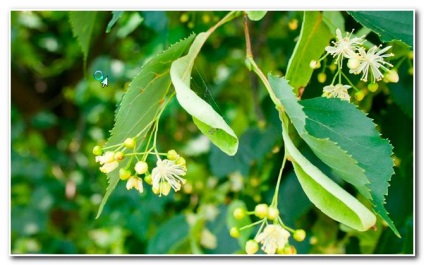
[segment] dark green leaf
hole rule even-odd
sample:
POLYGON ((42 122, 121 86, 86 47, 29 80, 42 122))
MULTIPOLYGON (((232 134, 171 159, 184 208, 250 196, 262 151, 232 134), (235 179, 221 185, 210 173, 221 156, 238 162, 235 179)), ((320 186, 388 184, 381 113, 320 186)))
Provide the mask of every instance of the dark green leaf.
POLYGON ((189 234, 189 226, 186 219, 186 216, 182 214, 178 214, 160 226, 153 238, 148 242, 147 251, 148 254, 167 254, 167 253, 185 240, 189 234))
MULTIPOLYGON (((357 161, 359 166, 363 169, 370 183, 366 186, 370 189, 372 202, 375 210, 389 225, 398 236, 398 233, 393 223, 388 216, 384 206, 390 179, 394 172, 393 170, 392 147, 388 140, 380 138, 380 133, 375 129, 376 125, 352 104, 338 99, 316 98, 307 100, 300 102, 307 117, 306 131, 315 137, 322 139, 329 139, 337 144, 357 161)), ((363 192, 360 188, 359 191, 363 192)))
POLYGON ((73 35, 77 38, 84 56, 84 61, 86 61, 89 52, 91 36, 93 35, 93 30, 96 20, 96 16, 97 12, 93 11, 70 11, 69 14, 70 22, 72 27, 73 35))
POLYGON ((353 16, 353 18, 364 26, 372 30, 379 35, 383 42, 388 42, 394 40, 400 40, 404 42, 410 46, 413 46, 413 35, 414 11, 348 11, 349 14, 353 16))
POLYGON ((122 16, 124 12, 125 11, 112 11, 112 15, 113 14, 112 18, 108 24, 107 26, 106 33, 109 33, 111 29, 114 25, 122 16))
MULTIPOLYGON (((130 85, 121 102, 119 110, 116 115, 115 124, 110 137, 105 147, 122 143, 127 138, 135 137, 141 130, 150 125, 154 119, 171 84, 169 69, 172 62, 184 54, 193 40, 193 35, 188 38, 177 43, 161 54, 147 62, 142 68, 139 74, 133 80, 130 85)), ((129 158, 124 158, 119 167, 108 174, 109 185, 105 195, 100 205, 97 217, 99 217, 106 202, 111 193, 119 181, 119 168, 123 167, 127 163, 129 158)), ((140 139, 146 135, 148 130, 145 130, 140 139)))
POLYGON ((313 60, 318 60, 323 52, 325 48, 333 37, 333 33, 329 29, 324 21, 324 17, 322 13, 317 11, 305 11, 300 36, 289 62, 287 69, 286 78, 294 89, 295 94, 297 94, 300 87, 306 87, 312 75, 313 70, 310 66, 310 62, 313 60))

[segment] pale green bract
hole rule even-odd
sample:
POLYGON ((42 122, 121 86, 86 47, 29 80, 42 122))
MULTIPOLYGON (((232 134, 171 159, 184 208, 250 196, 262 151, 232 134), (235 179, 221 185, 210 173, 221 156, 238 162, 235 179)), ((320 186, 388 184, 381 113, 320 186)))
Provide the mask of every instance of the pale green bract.
POLYGON ((170 73, 173 85, 174 85, 177 99, 182 107, 193 117, 193 120, 202 133, 206 135, 216 146, 229 155, 233 155, 237 152, 238 146, 238 139, 234 132, 220 115, 206 102, 190 89, 191 72, 196 58, 202 46, 213 30, 200 33, 193 42, 187 55, 179 59, 172 63, 170 73))

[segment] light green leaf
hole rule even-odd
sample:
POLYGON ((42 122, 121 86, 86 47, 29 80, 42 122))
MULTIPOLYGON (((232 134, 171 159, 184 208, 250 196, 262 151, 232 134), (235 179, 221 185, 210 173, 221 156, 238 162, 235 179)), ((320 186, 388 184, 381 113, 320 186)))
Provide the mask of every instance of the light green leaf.
POLYGON ((328 27, 324 21, 323 13, 316 11, 305 11, 301 30, 299 38, 288 64, 286 78, 294 89, 296 96, 300 87, 306 87, 312 75, 313 69, 309 67, 312 60, 318 60, 326 47, 329 43, 333 36, 328 27))
POLYGON ((175 216, 160 226, 156 233, 151 240, 148 241, 147 252, 149 254, 166 254, 168 253, 186 240, 189 234, 189 226, 186 219, 186 215, 180 214, 175 216))
POLYGON ((331 33, 335 33, 337 28, 341 30, 341 32, 345 32, 345 20, 341 12, 339 11, 323 11, 323 20, 328 27, 331 33))
POLYGON ((360 231, 366 231, 376 223, 376 216, 370 211, 355 198, 335 183, 305 158, 295 146, 288 134, 288 119, 283 119, 283 128, 283 138, 287 154, 290 158, 299 181, 306 194, 313 204, 324 213, 333 219, 341 223, 360 231))
POLYGON ((122 16, 124 12, 125 11, 112 11, 112 15, 113 14, 112 18, 108 24, 107 26, 106 33, 109 33, 111 29, 114 25, 122 16))
POLYGON ((196 58, 202 46, 211 33, 212 31, 199 33, 193 43, 187 55, 173 62, 171 66, 171 79, 176 91, 176 97, 180 104, 193 118, 194 122, 198 127, 202 133, 206 135, 216 146, 229 155, 233 155, 237 152, 238 144, 238 139, 233 131, 224 120, 208 103, 198 96, 195 92, 190 89, 191 72, 196 58))
POLYGON ((260 20, 266 15, 267 11, 246 11, 246 13, 249 19, 253 21, 258 21, 260 20))
MULTIPOLYGON (((155 117, 166 94, 171 84, 169 69, 172 62, 184 54, 193 40, 194 34, 186 39, 175 44, 161 54, 147 62, 142 68, 139 74, 133 80, 123 98, 118 111, 116 115, 114 127, 111 132, 111 136, 105 146, 106 147, 122 143, 125 139, 134 137, 147 126, 150 126, 155 117)), ((99 217, 107 200, 119 181, 119 169, 127 164, 129 158, 125 158, 120 163, 119 167, 108 174, 109 185, 98 210, 97 218, 99 217)), ((146 136, 147 130, 139 137, 146 136)), ((141 147, 141 143, 137 143, 137 148, 141 147)))
POLYGON ((393 148, 387 139, 382 139, 379 132, 376 129, 376 125, 361 111, 357 109, 355 105, 349 103, 338 99, 315 98, 306 100, 300 102, 307 117, 308 117, 305 128, 308 133, 318 138, 327 138, 336 143, 349 154, 358 162, 358 166, 363 169, 369 182, 367 186, 370 190, 371 198, 360 189, 358 189, 367 199, 371 199, 374 209, 389 225, 395 234, 399 236, 397 229, 389 217, 384 207, 390 179, 394 172, 394 163, 391 156, 393 148))
MULTIPOLYGON (((241 220, 237 220, 234 216, 233 213, 236 208, 240 208, 244 210, 246 212, 248 211, 246 206, 244 202, 239 200, 233 200, 230 204, 227 211, 227 223, 228 231, 233 227, 235 227, 240 228, 251 224, 251 220, 248 214, 245 215, 241 220)), ((251 235, 253 228, 254 227, 249 227, 251 228, 244 229, 240 231, 240 237, 238 238, 238 242, 240 246, 240 247, 244 248, 245 244, 249 239, 251 235)))
POLYGON ((414 38, 413 36, 414 24, 414 11, 347 11, 353 18, 364 26, 370 29, 380 36, 381 40, 384 42, 388 42, 394 40, 400 40, 412 47, 414 38))
POLYGON ((76 37, 83 53, 84 59, 84 63, 86 60, 89 52, 91 36, 93 35, 93 30, 96 19, 97 12, 93 11, 69 11, 69 17, 74 37, 76 37))

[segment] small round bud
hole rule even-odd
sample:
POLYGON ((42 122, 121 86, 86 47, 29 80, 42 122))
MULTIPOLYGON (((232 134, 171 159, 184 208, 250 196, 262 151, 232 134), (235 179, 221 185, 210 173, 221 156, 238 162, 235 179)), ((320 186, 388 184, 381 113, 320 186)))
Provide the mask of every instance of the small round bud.
POLYGON ((124 157, 124 153, 119 151, 114 154, 114 159, 117 161, 121 161, 124 157))
POLYGON ((387 82, 396 83, 399 81, 399 76, 396 70, 390 70, 386 72, 384 76, 384 80, 387 82))
POLYGON ((194 28, 195 25, 193 21, 189 21, 191 22, 188 22, 187 26, 189 26, 187 27, 191 29, 194 28))
POLYGON ((412 60, 414 57, 414 52, 412 51, 411 50, 408 54, 408 58, 412 60))
POLYGON ((119 171, 119 175, 121 180, 125 180, 129 179, 130 175, 131 177, 131 173, 130 171, 123 168, 122 167, 119 171))
POLYGON ((180 17, 180 22, 183 23, 187 22, 189 19, 189 17, 187 13, 183 13, 180 17))
POLYGON ((245 246, 245 250, 247 254, 255 254, 258 250, 259 246, 258 248, 258 243, 254 240, 250 240, 246 242, 245 246))
POLYGON ((376 92, 378 88, 378 83, 369 83, 367 87, 370 92, 376 92))
POLYGON ((360 65, 360 60, 356 58, 350 58, 348 61, 347 65, 349 69, 353 70, 357 69, 360 65))
POLYGON ((315 69, 319 68, 321 65, 319 61, 313 60, 310 62, 310 68, 315 69))
POLYGON ((230 229, 230 233, 231 237, 235 238, 239 238, 240 236, 240 232, 238 228, 237 227, 233 227, 230 229))
POLYGON ((265 204, 259 204, 255 207, 255 211, 254 211, 256 216, 262 219, 266 217, 267 217, 268 213, 268 206, 265 204))
POLYGON ((323 83, 326 81, 326 74, 322 72, 323 73, 319 73, 317 76, 317 78, 318 82, 323 83))
POLYGON ((135 146, 135 139, 133 138, 127 138, 124 142, 124 146, 128 149, 133 149, 135 146))
POLYGON ((296 19, 294 18, 290 20, 288 24, 289 29, 293 31, 297 29, 298 27, 299 21, 296 19))
POLYGON ((268 213, 267 218, 271 220, 274 220, 278 218, 279 214, 279 210, 277 208, 273 207, 269 207, 268 209, 268 213))
POLYGON ((361 89, 359 92, 358 90, 355 94, 355 98, 359 101, 362 101, 365 96, 365 94, 361 89))
POLYGON ((329 69, 333 72, 337 69, 337 65, 335 64, 330 64, 329 69))
POLYGON ((410 67, 408 70, 408 74, 411 75, 415 74, 414 73, 414 67, 410 67))
POLYGON ((306 235, 306 232, 302 229, 297 229, 299 230, 295 230, 294 234, 293 232, 293 237, 296 241, 301 242, 305 239, 306 235))
POLYGON ((145 174, 147 175, 144 177, 145 182, 150 185, 152 185, 152 178, 151 174, 147 174, 149 175, 145 174))
POLYGON ((170 160, 175 160, 179 157, 178 153, 174 150, 172 149, 173 150, 169 150, 167 153, 167 158, 170 160))
POLYGON ((174 162, 178 165, 184 167, 186 166, 186 160, 182 157, 180 157, 174 162))
POLYGON ((138 161, 135 165, 134 169, 136 172, 136 173, 140 175, 146 173, 148 169, 148 166, 146 162, 142 161, 138 161))
POLYGON ((235 219, 240 220, 244 218, 246 214, 245 210, 241 208, 236 208, 233 213, 233 215, 235 219))
POLYGON ((101 147, 97 145, 95 147, 94 145, 93 151, 92 151, 94 155, 98 156, 102 155, 103 152, 101 147))
POLYGON ((292 246, 289 245, 285 246, 283 250, 284 254, 297 254, 297 251, 295 247, 293 246, 292 246))

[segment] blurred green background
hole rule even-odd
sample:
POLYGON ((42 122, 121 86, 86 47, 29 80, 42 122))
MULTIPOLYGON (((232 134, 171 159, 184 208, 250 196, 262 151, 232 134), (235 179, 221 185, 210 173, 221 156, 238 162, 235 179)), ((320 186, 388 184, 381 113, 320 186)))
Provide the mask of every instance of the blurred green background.
MULTIPOLYGON (((91 152, 94 146, 104 144, 113 125, 115 111, 129 83, 147 60, 189 34, 207 30, 224 16, 227 12, 199 11, 148 11, 124 11, 107 34, 107 27, 112 18, 112 12, 97 12, 85 70, 83 55, 69 23, 69 11, 11 11, 11 254, 41 253, 46 254, 156 254, 174 253, 219 254, 244 253, 237 240, 229 236, 227 224, 229 206, 238 200, 243 200, 251 211, 257 203, 270 203, 283 154, 280 124, 276 110, 258 79, 244 66, 245 48, 242 19, 237 19, 219 28, 206 43, 196 61, 192 82, 194 91, 213 106, 228 122, 240 139, 239 152, 233 157, 228 157, 201 135, 189 116, 174 99, 161 117, 158 144, 161 150, 175 149, 187 159, 187 182, 180 193, 158 198, 147 187, 142 195, 133 190, 127 191, 121 182, 112 194, 101 216, 95 219, 98 207, 107 186, 106 176, 100 172, 91 152), (109 76, 109 86, 103 88, 92 76, 97 69, 109 76)), ((413 75, 409 72, 412 59, 397 57, 394 62, 401 62, 399 69, 400 81, 396 84, 381 84, 376 92, 367 91, 364 100, 354 102, 372 118, 385 138, 389 138, 394 147, 396 167, 387 199, 387 208, 402 236, 401 240, 379 221, 378 230, 358 233, 341 226, 315 209, 303 192, 291 167, 286 166, 280 191, 280 211, 283 221, 292 227, 306 229, 307 238, 303 243, 291 242, 299 253, 395 254, 413 253, 413 75)), ((303 11, 277 12, 269 12, 260 22, 250 22, 253 53, 259 66, 265 71, 284 73, 301 27, 303 11)), ((320 70, 316 70, 304 94, 304 98, 320 96, 324 85, 316 79, 320 70)), ((347 30, 361 27, 343 11, 347 30)), ((376 44, 381 43, 376 35, 370 34, 367 38, 376 44)), ((404 53, 405 47, 395 43, 392 48, 398 50, 404 53)), ((353 191, 348 185, 339 181, 347 189, 353 191)))

